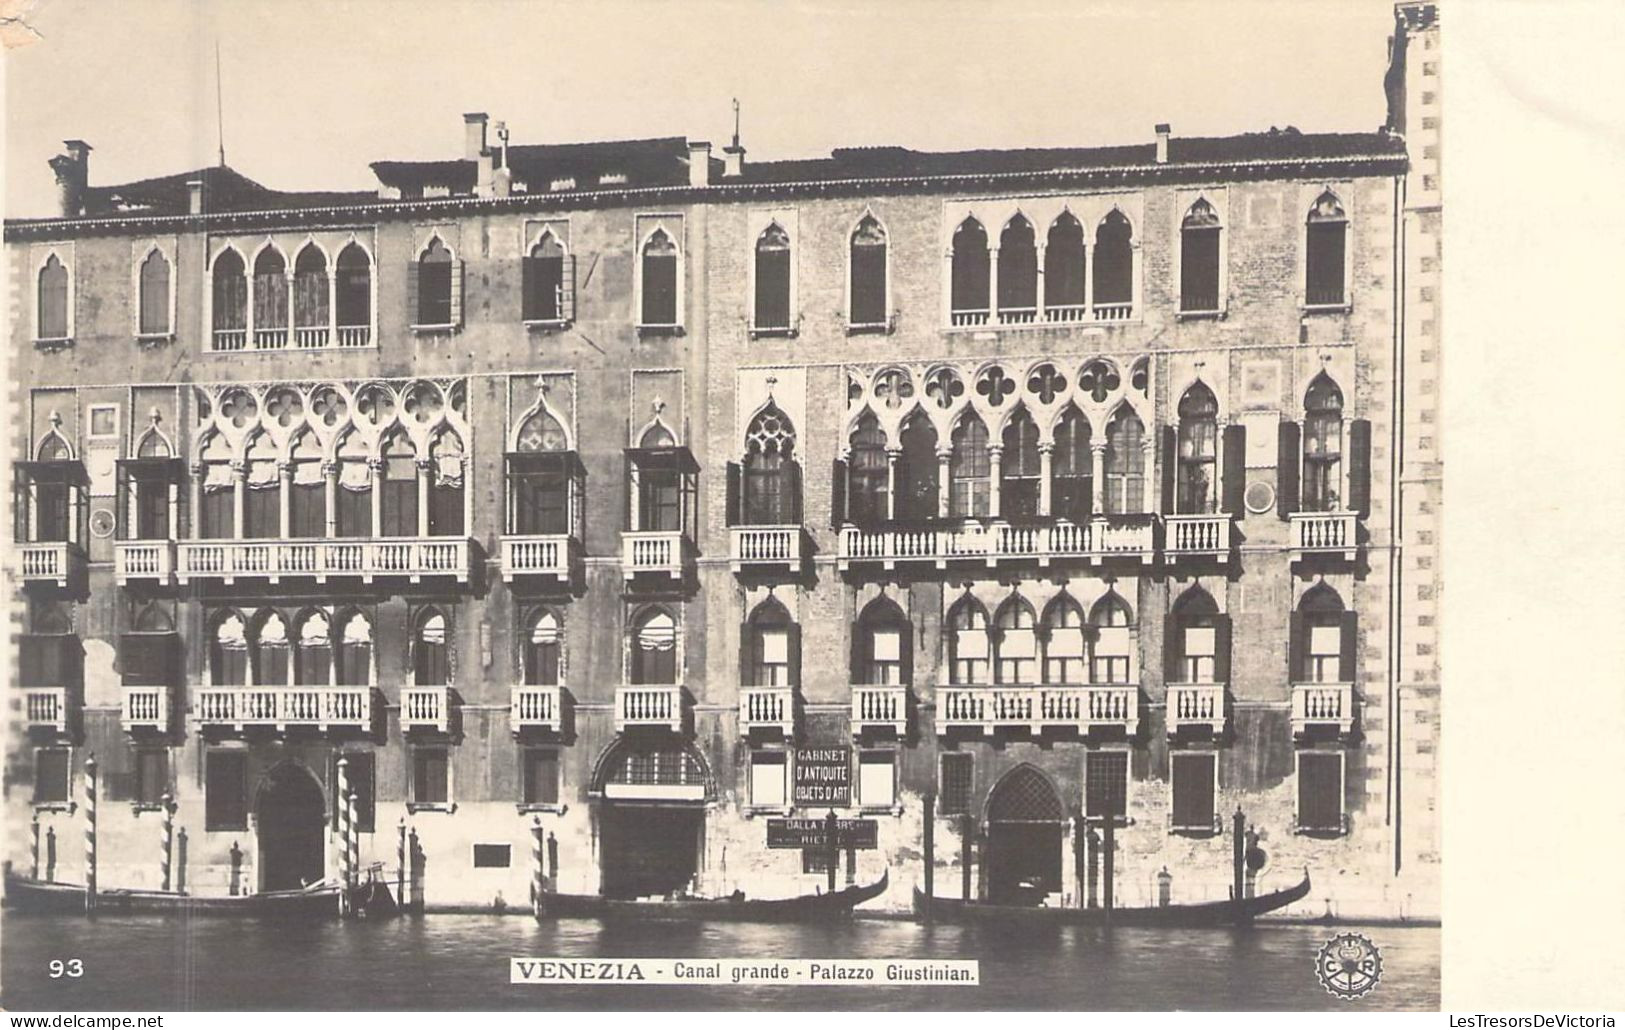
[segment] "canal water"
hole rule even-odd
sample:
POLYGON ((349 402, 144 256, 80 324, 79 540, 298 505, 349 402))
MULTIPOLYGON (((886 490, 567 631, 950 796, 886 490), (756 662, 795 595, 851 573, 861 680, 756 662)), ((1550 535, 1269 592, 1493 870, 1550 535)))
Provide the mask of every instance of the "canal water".
POLYGON ((137 916, 56 917, 5 914, 0 929, 0 1005, 9 1010, 172 1010, 821 1009, 926 1010, 989 1009, 1121 1010, 1125 1009, 1252 1010, 1438 1009, 1440 930, 1427 927, 1373 927, 1362 930, 1381 950, 1383 978, 1372 994, 1350 1003, 1323 990, 1314 971, 1317 948, 1337 931, 1323 926, 1263 925, 1249 931, 1062 928, 1007 933, 980 928, 869 920, 810 926, 743 924, 631 924, 572 919, 543 924, 512 916, 435 915, 384 922, 298 924, 137 916), (705 958, 979 958, 981 984, 973 987, 767 987, 510 985, 508 958, 524 956, 705 958), (51 960, 80 960, 83 976, 50 978, 51 960))

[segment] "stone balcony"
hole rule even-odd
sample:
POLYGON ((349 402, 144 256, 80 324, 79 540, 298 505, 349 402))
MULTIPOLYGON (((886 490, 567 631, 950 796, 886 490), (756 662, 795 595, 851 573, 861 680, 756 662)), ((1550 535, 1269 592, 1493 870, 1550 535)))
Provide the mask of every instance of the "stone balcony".
POLYGON ((73 691, 65 686, 21 688, 24 720, 27 729, 47 731, 58 736, 68 734, 73 691))
POLYGON ((452 733, 456 727, 456 702, 455 693, 449 686, 402 686, 400 693, 400 726, 403 733, 409 733, 414 730, 425 730, 444 735, 452 733))
POLYGON ((1289 514, 1290 528, 1290 549, 1294 561, 1312 555, 1333 555, 1352 562, 1356 557, 1358 550, 1357 534, 1358 516, 1353 512, 1293 512, 1289 514))
POLYGON ((150 731, 159 735, 167 735, 170 731, 174 700, 170 688, 166 686, 123 686, 121 692, 121 722, 126 732, 150 731))
POLYGON ((1291 718, 1294 735, 1304 736, 1318 729, 1335 731, 1340 736, 1352 732, 1356 719, 1353 684, 1349 683, 1299 683, 1293 685, 1291 718))
POLYGON ((640 573, 668 574, 673 579, 683 579, 694 567, 694 546, 687 533, 677 530, 662 531, 623 531, 622 536, 622 562, 624 579, 630 580, 640 573))
POLYGON ((851 705, 850 726, 853 737, 862 735, 866 730, 888 730, 900 738, 907 735, 909 718, 908 705, 909 688, 901 686, 852 685, 851 690, 851 705))
POLYGON ((173 540, 126 540, 116 542, 114 549, 115 576, 118 585, 123 586, 132 580, 143 580, 165 585, 172 583, 175 575, 176 546, 173 540))
POLYGON ((555 579, 562 583, 572 582, 581 568, 582 550, 580 541, 571 534, 544 534, 540 535, 506 535, 501 540, 501 573, 504 581, 512 583, 517 576, 537 576, 555 579))
POLYGON ((735 526, 730 529, 730 561, 733 572, 737 574, 745 567, 784 568, 794 573, 803 569, 808 548, 806 531, 798 524, 775 526, 735 526))
POLYGON ((682 685, 625 685, 617 687, 615 697, 615 727, 617 732, 640 727, 665 729, 675 733, 687 733, 691 727, 691 697, 682 685))
POLYGON ((177 543, 177 580, 182 586, 195 579, 231 584, 238 579, 264 579, 274 584, 283 578, 311 578, 320 583, 332 578, 356 578, 368 584, 376 578, 404 578, 413 583, 432 577, 468 582, 471 566, 472 540, 462 537, 252 540, 190 540, 177 543))
POLYGON ((85 551, 77 544, 63 541, 52 542, 22 543, 15 545, 19 556, 22 581, 26 584, 32 582, 49 582, 61 587, 67 587, 70 581, 78 578, 83 572, 86 561, 85 551))
POLYGON ((1169 683, 1166 688, 1166 729, 1169 737, 1174 737, 1183 729, 1189 727, 1206 730, 1216 737, 1224 733, 1227 726, 1226 701, 1226 689, 1224 684, 1202 683, 1169 683))
POLYGON ((799 700, 795 687, 786 686, 771 687, 741 687, 739 695, 739 725, 741 736, 748 736, 754 731, 775 732, 786 739, 793 739, 798 728, 799 700))
POLYGON ((203 687, 194 691, 196 719, 201 728, 223 728, 240 732, 248 727, 270 727, 282 732, 293 727, 311 727, 321 731, 344 729, 369 732, 373 729, 374 688, 367 686, 344 686, 338 687, 301 686, 297 687, 203 687))
POLYGON ((872 528, 848 525, 839 532, 838 567, 844 572, 854 563, 877 563, 889 571, 901 564, 929 564, 941 569, 953 562, 980 562, 991 568, 1003 562, 1032 561, 1045 568, 1055 560, 1081 560, 1098 566, 1109 559, 1131 559, 1149 565, 1155 558, 1155 515, 1100 517, 1085 523, 1014 524, 1001 521, 975 522, 911 528, 872 528))
POLYGON ((1164 553, 1171 560, 1198 558, 1210 558, 1222 563, 1229 560, 1231 553, 1231 536, 1232 516, 1227 513, 1213 514, 1170 514, 1164 516, 1164 553))
POLYGON ((1064 729, 1086 734, 1095 729, 1121 729, 1127 737, 1137 734, 1139 710, 1138 685, 1126 684, 1076 686, 939 686, 936 720, 939 736, 953 729, 973 729, 989 736, 1002 729, 1024 729, 1036 735, 1047 729, 1064 729))
POLYGON ((529 685, 512 688, 510 698, 510 718, 512 731, 516 736, 527 730, 537 730, 557 734, 565 733, 569 729, 566 708, 568 695, 560 686, 546 686, 529 685))

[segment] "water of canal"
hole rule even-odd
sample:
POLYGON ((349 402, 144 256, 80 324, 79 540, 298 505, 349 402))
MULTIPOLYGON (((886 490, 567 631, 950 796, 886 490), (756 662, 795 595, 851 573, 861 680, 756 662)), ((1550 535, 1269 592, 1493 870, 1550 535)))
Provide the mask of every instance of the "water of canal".
POLYGON ((5 914, 0 929, 0 1005, 9 1010, 255 1010, 736 1009, 1013 1010, 1438 1009, 1440 930, 1426 927, 1374 927, 1363 930, 1381 949, 1383 979, 1372 993, 1352 1003, 1332 997, 1317 982, 1315 952, 1336 930, 1319 926, 1260 926, 1248 931, 1182 931, 1069 927, 1009 934, 987 929, 871 920, 808 926, 741 924, 624 924, 571 919, 541 925, 515 916, 436 915, 385 922, 297 924, 136 916, 62 917, 5 914), (511 985, 508 958, 528 956, 704 958, 979 958, 980 986, 862 987, 764 987, 511 985), (80 960, 83 976, 51 978, 51 960, 80 960))

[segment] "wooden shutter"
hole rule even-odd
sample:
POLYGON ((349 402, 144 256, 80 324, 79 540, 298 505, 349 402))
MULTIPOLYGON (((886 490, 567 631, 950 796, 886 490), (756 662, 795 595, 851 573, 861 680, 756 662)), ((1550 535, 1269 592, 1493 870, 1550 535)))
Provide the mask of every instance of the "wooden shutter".
POLYGON ((832 463, 831 524, 832 529, 840 529, 847 519, 848 463, 842 459, 837 459, 832 463))
POLYGON ((562 320, 572 322, 575 318, 575 291, 576 287, 575 276, 576 270, 575 255, 569 254, 563 257, 560 283, 561 291, 558 317, 562 320))
POLYGON ((464 262, 460 259, 451 262, 450 275, 450 311, 449 324, 455 326, 462 325, 463 312, 464 262))
POLYGON ((633 531, 637 528, 633 524, 633 481, 632 477, 633 461, 629 452, 623 455, 623 526, 626 531, 633 531))
POLYGON ((1289 660, 1288 683, 1307 681, 1306 668, 1306 621, 1302 612, 1294 609, 1289 616, 1289 643, 1288 654, 1289 660))
POLYGON ((523 320, 533 320, 539 318, 540 307, 537 294, 540 282, 539 267, 539 259, 524 255, 520 260, 521 270, 521 316, 523 320))
POLYGON ((869 645, 868 636, 868 626, 860 619, 850 624, 849 672, 850 682, 854 684, 867 684, 868 680, 867 674, 869 645))
POLYGON ((408 264, 404 278, 406 286, 408 324, 414 326, 423 324, 420 302, 420 264, 414 261, 408 264))
POLYGON ((1296 422, 1284 421, 1279 424, 1278 443, 1277 510, 1280 520, 1287 521, 1291 513, 1298 509, 1299 501, 1300 461, 1300 426, 1296 422))
POLYGON ((1338 754, 1306 752, 1298 755, 1298 822, 1301 829, 1337 832, 1341 830, 1343 810, 1343 779, 1342 756, 1338 754))
POLYGON ((1216 758, 1208 753, 1174 754, 1171 758, 1171 768, 1173 803, 1173 822, 1175 827, 1191 829, 1211 827, 1213 820, 1216 758))
POLYGON ((1362 519, 1369 516, 1371 487, 1371 423, 1367 420, 1361 419, 1352 421, 1350 428, 1350 481, 1349 500, 1350 508, 1362 519))
POLYGON ((794 687, 798 687, 802 684, 801 669, 801 629, 799 623, 791 622, 786 627, 786 636, 789 684, 794 687))
POLYGON ((1246 425, 1237 423, 1224 428, 1221 511, 1232 514, 1242 514, 1244 510, 1246 433, 1246 425))
POLYGON ((172 633, 132 633, 121 635, 119 643, 119 660, 122 684, 132 686, 174 685, 179 657, 178 637, 172 633))
POLYGON ((1176 512, 1177 430, 1172 426, 1164 426, 1160 428, 1159 465, 1161 488, 1162 512, 1167 513, 1176 512))
POLYGON ((1213 617, 1215 651, 1214 662, 1214 678, 1217 683, 1226 684, 1230 682, 1231 672, 1232 638, 1233 628, 1229 615, 1220 614, 1213 617))
POLYGON ((1164 684, 1180 682, 1183 677, 1182 669, 1184 654, 1183 623, 1173 612, 1164 620, 1164 684))
POLYGON ((913 624, 906 620, 899 625, 900 633, 900 647, 899 651, 900 677, 901 683, 907 687, 913 684, 913 664, 915 644, 913 624))
MULTIPOLYGON (((739 643, 739 685, 744 686, 755 686, 754 677, 754 657, 756 645, 752 624, 748 620, 740 624, 739 643)), ((633 647, 638 646, 634 640, 633 647)))
POLYGON ((783 488, 787 495, 785 508, 789 523, 800 525, 803 519, 802 482, 800 463, 793 459, 787 459, 783 467, 784 482, 783 488))
POLYGON ((1355 611, 1342 612, 1340 629, 1339 682, 1351 683, 1354 681, 1357 664, 1358 626, 1358 617, 1355 611))
POLYGON ((729 462, 726 464, 725 511, 726 525, 732 526, 741 525, 741 468, 738 462, 729 462))

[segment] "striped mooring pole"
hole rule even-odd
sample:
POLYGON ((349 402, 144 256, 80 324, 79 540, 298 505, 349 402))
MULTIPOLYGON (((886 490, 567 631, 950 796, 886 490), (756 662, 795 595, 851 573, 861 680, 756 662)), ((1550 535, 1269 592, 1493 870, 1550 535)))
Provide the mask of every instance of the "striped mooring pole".
POLYGON ((39 880, 41 871, 40 830, 39 815, 37 811, 32 814, 31 825, 31 840, 32 878, 39 880))
POLYGON ((85 822, 85 907, 88 914, 96 910, 97 888, 97 875, 96 810, 98 789, 96 760, 93 754, 87 756, 85 767, 85 795, 86 799, 85 822))
POLYGON ((161 837, 162 852, 160 865, 161 875, 161 890, 167 891, 171 889, 174 822, 174 805, 172 796, 166 792, 161 798, 162 810, 161 837))
POLYGON ((397 902, 404 911, 406 903, 405 891, 406 887, 407 853, 407 832, 406 821, 403 816, 398 822, 397 873, 397 902))
POLYGON ((341 858, 340 869, 342 888, 340 895, 340 909, 342 914, 348 914, 350 889, 353 885, 350 848, 351 816, 349 801, 348 762, 342 756, 337 763, 337 803, 341 848, 341 858))
POLYGON ((360 827, 359 829, 357 792, 352 786, 346 796, 346 808, 350 830, 350 834, 347 845, 350 853, 350 869, 355 881, 359 882, 361 872, 359 848, 360 827))
POLYGON ((539 815, 533 816, 532 837, 532 876, 531 897, 534 917, 540 919, 543 913, 544 891, 543 843, 544 839, 543 829, 539 815))

